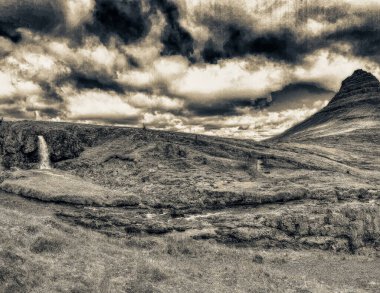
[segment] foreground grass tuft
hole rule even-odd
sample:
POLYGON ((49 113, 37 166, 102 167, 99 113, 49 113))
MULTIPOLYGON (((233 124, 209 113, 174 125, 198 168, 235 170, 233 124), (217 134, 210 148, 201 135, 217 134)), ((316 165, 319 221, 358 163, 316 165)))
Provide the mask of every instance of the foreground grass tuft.
POLYGON ((30 247, 31 252, 39 254, 40 253, 59 253, 63 251, 64 243, 62 240, 42 237, 38 237, 34 243, 32 244, 31 249, 30 247))

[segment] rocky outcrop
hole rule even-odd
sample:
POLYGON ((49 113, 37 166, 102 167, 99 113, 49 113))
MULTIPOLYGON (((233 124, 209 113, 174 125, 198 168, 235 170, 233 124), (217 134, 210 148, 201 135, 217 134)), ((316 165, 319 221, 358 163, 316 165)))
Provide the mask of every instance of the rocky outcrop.
POLYGON ((83 151, 85 145, 80 138, 78 133, 68 128, 62 127, 47 127, 47 125, 41 124, 15 123, 4 123, 1 128, 1 144, 3 156, 3 165, 7 168, 13 167, 30 168, 34 167, 39 161, 38 152, 38 135, 42 135, 45 139, 49 148, 50 158, 53 163, 63 160, 75 158, 83 151))
POLYGON ((317 249, 350 252, 354 253, 364 248, 369 248, 380 249, 380 209, 378 203, 372 203, 350 202, 351 203, 337 204, 333 207, 313 206, 302 205, 297 207, 281 209, 275 213, 268 213, 258 214, 254 216, 245 216, 240 215, 240 219, 230 218, 228 224, 221 221, 215 225, 219 226, 215 234, 210 237, 225 243, 231 243, 249 246, 268 248, 277 247, 277 248, 304 249, 317 249))
POLYGON ((340 100, 344 100, 348 98, 359 94, 368 93, 372 93, 376 94, 380 92, 380 83, 375 76, 370 73, 360 69, 358 69, 349 77, 344 80, 339 91, 330 102, 330 106, 336 103, 340 100))
POLYGON ((78 124, 28 121, 20 121, 18 122, 4 122, 0 124, 0 150, 2 154, 2 163, 5 168, 17 167, 27 169, 35 167, 39 161, 38 152, 38 136, 41 135, 44 137, 49 149, 51 163, 54 163, 78 157, 85 148, 93 146, 105 141, 108 139, 117 137, 121 135, 133 136, 138 129, 107 127, 78 124))

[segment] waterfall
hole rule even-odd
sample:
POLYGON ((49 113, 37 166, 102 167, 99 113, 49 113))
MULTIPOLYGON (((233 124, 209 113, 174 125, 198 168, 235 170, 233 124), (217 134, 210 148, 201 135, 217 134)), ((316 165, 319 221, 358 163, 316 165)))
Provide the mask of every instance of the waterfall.
POLYGON ((39 150, 40 165, 40 169, 51 169, 50 163, 49 152, 48 147, 45 140, 43 136, 38 136, 39 150))
POLYGON ((263 171, 263 167, 264 163, 262 159, 257 159, 257 168, 256 166, 257 171, 263 172, 261 171, 263 171))

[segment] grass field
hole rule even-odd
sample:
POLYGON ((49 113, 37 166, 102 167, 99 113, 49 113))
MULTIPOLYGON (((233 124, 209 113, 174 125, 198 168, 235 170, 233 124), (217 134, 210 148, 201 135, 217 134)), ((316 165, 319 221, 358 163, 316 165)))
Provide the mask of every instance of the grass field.
POLYGON ((380 288, 378 276, 380 265, 375 255, 348 255, 317 250, 305 251, 283 250, 268 250, 231 247, 219 244, 213 241, 198 241, 191 239, 180 233, 163 236, 135 235, 131 234, 124 237, 109 237, 91 230, 63 223, 55 218, 52 212, 69 208, 54 204, 46 205, 1 193, 0 229, 1 237, 0 287, 3 292, 198 292, 360 292, 375 291, 380 288))

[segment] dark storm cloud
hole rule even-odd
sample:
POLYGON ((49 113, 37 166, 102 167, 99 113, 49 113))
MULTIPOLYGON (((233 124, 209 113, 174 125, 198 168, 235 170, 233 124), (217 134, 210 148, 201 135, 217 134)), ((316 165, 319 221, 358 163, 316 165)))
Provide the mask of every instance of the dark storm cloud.
POLYGON ((127 58, 128 64, 130 67, 135 68, 139 68, 140 66, 140 64, 138 60, 132 56, 128 56, 127 58))
POLYGON ((320 94, 333 93, 329 90, 325 89, 317 84, 313 83, 302 82, 300 83, 296 83, 290 84, 286 86, 281 90, 276 92, 273 92, 272 95, 273 101, 275 101, 282 98, 284 94, 289 95, 299 91, 305 91, 316 94, 320 94))
POLYGON ((301 24, 306 22, 310 18, 318 21, 322 23, 332 24, 336 24, 340 21, 343 21, 343 24, 337 25, 333 32, 324 33, 320 38, 319 42, 326 46, 339 42, 344 42, 352 45, 352 48, 354 55, 364 57, 377 57, 378 61, 380 60, 379 56, 380 44, 380 7, 374 7, 370 10, 355 10, 347 4, 338 4, 330 7, 314 6, 300 8, 297 15, 297 22, 301 24))
POLYGON ((48 116, 49 117, 57 117, 64 113, 59 109, 53 108, 54 107, 50 107, 48 108, 41 109, 38 111, 44 115, 48 116))
POLYGON ((266 98, 259 98, 254 100, 250 99, 238 99, 230 101, 220 101, 212 103, 205 104, 197 103, 192 103, 188 104, 187 108, 192 115, 199 116, 233 116, 239 114, 239 109, 244 108, 261 109, 270 106, 271 102, 266 98))
POLYGON ((18 103, 21 98, 22 100, 22 97, 20 97, 16 95, 17 96, 13 96, 8 98, 1 98, 0 101, 0 105, 14 105, 18 103))
POLYGON ((59 88, 55 81, 50 83, 46 81, 47 82, 39 82, 39 86, 44 91, 40 97, 40 101, 45 106, 39 105, 30 105, 25 109, 29 116, 33 113, 33 117, 36 110, 42 117, 53 118, 60 117, 64 117, 64 113, 66 109, 66 103, 64 98, 58 92, 59 88))
POLYGON ((106 44, 109 40, 111 36, 116 36, 125 44, 130 44, 140 40, 147 36, 151 29, 151 16, 161 11, 165 18, 166 24, 161 36, 161 40, 164 46, 162 53, 164 55, 181 55, 189 57, 193 54, 193 40, 190 34, 180 25, 179 20, 180 17, 179 10, 175 3, 167 0, 149 0, 145 1, 135 0, 96 0, 93 12, 92 19, 85 24, 85 30, 81 27, 69 33, 65 28, 65 20, 64 7, 61 1, 57 1, 39 0, 35 1, 29 0, 21 0, 16 3, 10 0, 0 4, 0 35, 5 37, 16 43, 21 40, 21 34, 16 30, 19 28, 24 28, 44 33, 50 33, 55 32, 61 36, 65 36, 69 38, 76 44, 80 44, 80 40, 88 33, 98 36, 101 41, 106 44))
POLYGON ((93 23, 87 25, 87 29, 92 33, 96 34, 103 42, 107 42, 112 35, 118 36, 125 44, 129 44, 138 40, 146 36, 150 32, 151 25, 149 12, 143 12, 142 1, 134 0, 96 0, 93 23))
POLYGON ((53 31, 59 27, 64 23, 64 15, 63 10, 60 4, 54 1, 36 0, 38 1, 27 0, 13 1, 5 0, 0 3, 0 35, 10 39, 12 42, 17 43, 21 40, 21 35, 16 29, 23 28, 48 33, 53 31))
POLYGON ((117 35, 126 45, 142 39, 147 36, 152 26, 151 17, 159 12, 163 13, 166 23, 161 35, 161 41, 163 45, 162 55, 170 56, 173 55, 181 55, 186 57, 190 60, 194 60, 192 56, 194 51, 193 45, 194 41, 190 33, 182 27, 179 21, 180 17, 180 13, 176 3, 168 0, 150 0, 145 3, 150 9, 143 9, 144 2, 139 0, 96 0, 92 23, 87 24, 87 28, 90 33, 98 35, 103 43, 107 43, 112 35, 117 35))
MULTIPOLYGON (((206 9, 198 10, 196 18, 198 23, 206 27, 211 33, 209 38, 201 50, 201 56, 204 61, 208 63, 217 63, 218 60, 251 55, 262 55, 275 61, 285 61, 291 63, 298 63, 305 55, 316 47, 321 45, 313 39, 303 39, 298 36, 298 32, 293 29, 295 27, 279 26, 274 27, 270 30, 264 30, 259 27, 259 20, 263 12, 254 12, 257 14, 252 15, 240 7, 237 10, 234 6, 228 5, 220 5, 210 9, 206 9)), ((269 8, 274 9, 273 5, 269 8)))
POLYGON ((157 6, 160 11, 164 14, 166 21, 166 25, 163 32, 162 31, 161 40, 164 46, 162 53, 162 55, 181 55, 187 57, 189 60, 194 61, 193 55, 194 51, 194 42, 193 38, 190 33, 181 26, 179 22, 180 17, 180 13, 178 8, 175 3, 169 0, 155 0, 151 3, 157 6))
POLYGON ((225 58, 226 58, 226 55, 222 48, 218 48, 217 46, 212 39, 209 39, 205 44, 205 45, 202 51, 202 57, 205 62, 213 64, 216 64, 218 60, 225 58))
POLYGON ((59 116, 63 114, 63 113, 64 112, 59 109, 52 107, 47 107, 43 108, 37 107, 28 107, 27 106, 26 111, 31 112, 39 111, 37 112, 39 112, 41 116, 46 116, 50 118, 58 117, 59 116))
POLYGON ((335 93, 322 87, 317 84, 311 83, 294 83, 286 86, 282 89, 278 91, 273 92, 272 95, 271 111, 279 111, 287 109, 299 108, 304 105, 308 106, 312 106, 314 102, 322 100, 328 100, 332 98, 335 93))
POLYGON ((77 72, 75 72, 71 74, 71 75, 67 77, 67 81, 71 82, 75 85, 77 89, 98 89, 104 91, 113 91, 117 93, 124 94, 125 92, 123 88, 123 87, 113 80, 104 75, 99 77, 97 76, 89 76, 85 74, 77 72))
MULTIPOLYGON (((305 4, 297 0, 294 6, 296 10, 294 15, 290 18, 294 19, 293 25, 278 26, 270 30, 264 31, 255 22, 250 23, 246 20, 252 16, 242 8, 232 4, 224 6, 220 4, 217 8, 209 7, 203 10, 196 11, 196 25, 200 25, 209 29, 211 33, 210 38, 199 48, 202 60, 208 63, 215 63, 219 60, 250 55, 262 55, 275 61, 284 61, 288 63, 298 63, 308 54, 341 41, 353 44, 353 53, 359 56, 378 56, 380 40, 380 11, 375 7, 370 11, 360 11, 347 4, 335 4, 323 6, 320 2, 305 4), (331 32, 320 35, 300 35, 309 18, 325 24, 336 24, 336 28, 331 32), (349 22, 352 18, 362 19, 358 22, 349 22), (344 24, 337 24, 343 20, 344 24), (223 16, 218 15, 218 10, 223 16), (228 19, 228 15, 234 16, 228 19)), ((69 33, 65 30, 65 16, 63 2, 43 0, 21 0, 16 2, 9 0, 5 0, 0 5, 0 36, 6 37, 15 43, 19 43, 23 37, 17 29, 23 28, 44 33, 53 33, 57 35, 64 36, 75 42, 79 35, 84 36, 88 33, 98 36, 103 43, 107 44, 111 36, 117 36, 124 44, 130 44, 145 38, 152 28, 151 17, 159 12, 165 17, 165 23, 160 40, 163 45, 162 56, 181 55, 194 62, 198 59, 194 54, 196 48, 199 44, 185 27, 181 26, 181 20, 186 15, 181 15, 184 11, 180 10, 177 2, 168 0, 95 0, 95 6, 92 13, 92 19, 87 21, 85 28, 81 27, 69 33)), ((260 12, 264 15, 281 6, 281 1, 275 1, 260 12)), ((260 19, 261 15, 257 10, 253 18, 260 19)), ((131 59, 131 64, 139 65, 131 59)))
POLYGON ((365 23, 360 25, 349 26, 336 31, 327 35, 326 39, 331 42, 338 42, 336 41, 344 42, 352 44, 352 50, 354 55, 364 57, 374 57, 379 63, 380 59, 380 25, 379 21, 374 21, 370 20, 365 23))
POLYGON ((39 84, 41 88, 44 92, 44 96, 43 98, 47 100, 51 100, 55 102, 63 102, 64 100, 57 92, 56 88, 57 88, 55 84, 52 84, 48 82, 40 82, 39 84))
POLYGON ((321 22, 336 23, 340 20, 352 16, 352 12, 348 4, 335 4, 331 6, 327 6, 317 5, 316 6, 310 5, 302 6, 297 8, 295 14, 295 24, 301 24, 305 23, 309 19, 313 19, 321 22))
POLYGON ((16 31, 15 30, 13 27, 6 23, 4 23, 0 21, 0 36, 4 37, 10 40, 14 43, 18 43, 21 41, 22 37, 20 33, 16 31))
MULTIPOLYGON (((380 42, 380 8, 375 8, 371 11, 356 10, 348 5, 338 4, 325 7, 311 4, 297 7, 290 25, 286 25, 286 18, 283 26, 277 25, 268 30, 261 30, 258 23, 246 21, 252 16, 240 11, 240 17, 236 17, 236 11, 228 11, 233 7, 227 6, 222 6, 224 15, 232 15, 232 18, 220 17, 213 11, 199 11, 197 16, 198 22, 208 28, 211 34, 201 51, 201 58, 208 63, 216 63, 220 60, 251 55, 262 55, 275 61, 283 61, 289 63, 299 63, 307 55, 319 49, 329 47, 339 42, 344 42, 353 45, 353 52, 356 56, 367 57, 379 56, 380 42), (319 22, 324 27, 332 25, 333 31, 327 31, 320 34, 313 34, 307 31, 306 26, 309 19, 319 22)), ((253 17, 260 20, 260 14, 253 17)))
POLYGON ((219 46, 212 41, 212 39, 208 40, 205 47, 202 52, 202 56, 205 62, 211 63, 215 63, 220 59, 239 57, 243 57, 249 55, 263 55, 274 60, 281 60, 289 62, 296 62, 306 54, 310 49, 309 42, 305 42, 298 40, 294 32, 287 29, 282 29, 276 32, 266 33, 265 34, 255 31, 251 28, 241 26, 237 24, 232 23, 225 25, 223 31, 225 32, 223 36, 224 38, 222 46, 219 46))
POLYGON ((18 119, 23 119, 30 118, 30 116, 28 112, 26 112, 18 106, 14 106, 16 107, 6 108, 1 108, 0 110, 0 114, 1 118, 3 116, 10 117, 18 119))

